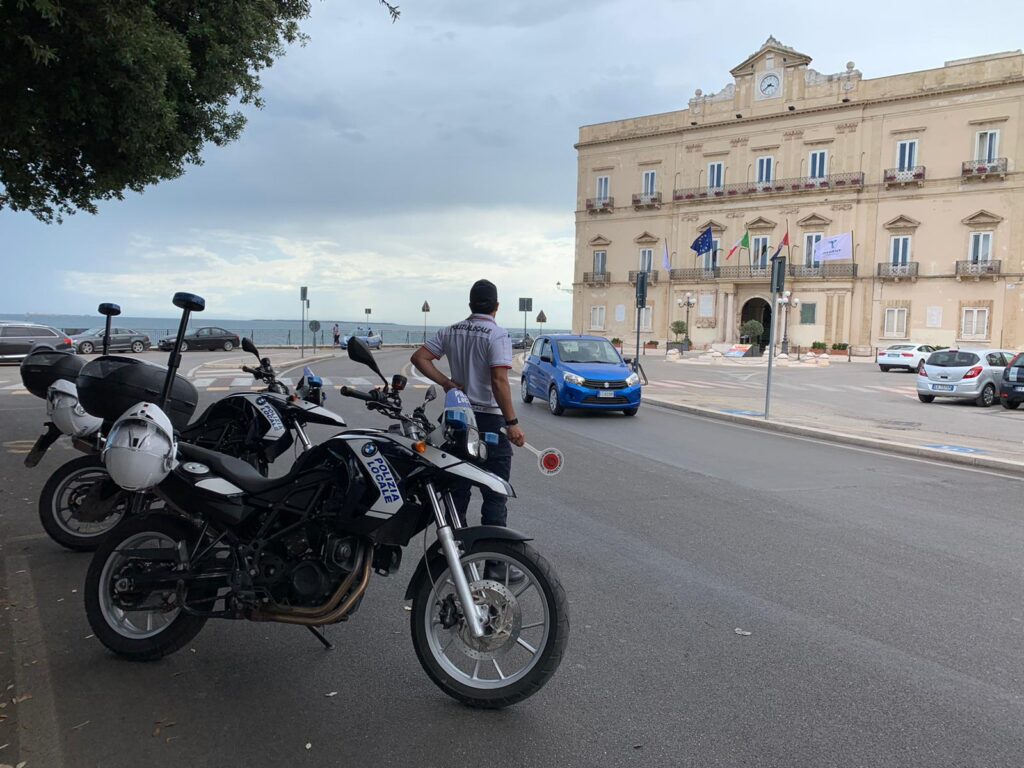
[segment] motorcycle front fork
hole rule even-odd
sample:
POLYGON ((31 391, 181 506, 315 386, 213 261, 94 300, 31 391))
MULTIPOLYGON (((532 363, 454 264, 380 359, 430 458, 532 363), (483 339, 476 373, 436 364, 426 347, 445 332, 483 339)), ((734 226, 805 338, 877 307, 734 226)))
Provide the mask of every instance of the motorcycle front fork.
MULTIPOLYGON (((466 574, 461 565, 461 555, 453 534, 453 527, 462 527, 450 494, 445 494, 442 506, 442 501, 432 483, 426 483, 425 488, 434 513, 437 530, 438 539, 447 562, 464 615, 473 637, 478 638, 484 636, 484 628, 479 607, 474 603, 466 574)), ((475 564, 469 566, 476 581, 479 577, 475 564)))

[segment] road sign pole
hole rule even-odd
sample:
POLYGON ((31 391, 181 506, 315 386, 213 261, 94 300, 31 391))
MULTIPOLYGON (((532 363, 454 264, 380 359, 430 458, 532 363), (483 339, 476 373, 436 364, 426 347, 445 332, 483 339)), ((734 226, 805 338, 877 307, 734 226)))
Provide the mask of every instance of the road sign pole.
POLYGON ((766 386, 764 416, 765 420, 769 419, 773 365, 774 359, 776 319, 776 314, 778 310, 778 298, 784 287, 784 279, 786 264, 786 257, 773 257, 771 275, 771 303, 769 341, 768 366, 766 386))

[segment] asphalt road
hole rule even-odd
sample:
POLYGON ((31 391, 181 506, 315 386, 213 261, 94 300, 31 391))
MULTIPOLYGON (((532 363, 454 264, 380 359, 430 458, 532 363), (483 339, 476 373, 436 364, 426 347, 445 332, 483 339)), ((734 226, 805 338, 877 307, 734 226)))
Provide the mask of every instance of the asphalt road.
MULTIPOLYGON (((530 533, 560 574, 570 599, 573 629, 565 662, 548 686, 529 701, 500 712, 473 712, 449 700, 431 684, 414 659, 402 597, 418 548, 410 545, 401 574, 371 582, 367 599, 352 620, 328 632, 339 648, 327 653, 300 627, 210 622, 188 649, 155 664, 132 664, 113 657, 89 636, 80 591, 88 557, 65 552, 45 538, 36 519, 36 499, 48 472, 77 453, 62 447, 32 471, 21 467, 23 442, 34 440, 44 413, 41 400, 0 392, 0 531, 4 608, 0 613, 0 682, 8 688, 0 722, 0 763, 28 762, 27 768, 172 766, 391 765, 624 766, 1020 766, 1024 752, 1024 675, 1020 497, 1024 487, 1016 478, 777 435, 645 406, 633 420, 617 415, 551 417, 542 402, 520 408, 528 441, 562 448, 568 464, 560 476, 543 478, 528 453, 517 454, 513 480, 521 496, 510 507, 510 525, 530 533)), ((384 423, 354 402, 334 396, 327 403, 355 425, 384 423)), ((339 358, 314 366, 337 382, 367 374, 339 358)), ((388 351, 378 356, 388 373, 399 370, 408 352, 388 351)), ((219 393, 204 391, 202 406, 219 393)))

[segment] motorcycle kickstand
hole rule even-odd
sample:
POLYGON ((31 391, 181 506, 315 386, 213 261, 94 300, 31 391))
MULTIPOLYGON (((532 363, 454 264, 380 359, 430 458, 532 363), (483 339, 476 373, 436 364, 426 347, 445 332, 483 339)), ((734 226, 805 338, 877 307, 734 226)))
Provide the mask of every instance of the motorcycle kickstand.
POLYGON ((325 636, 317 627, 311 626, 305 627, 322 643, 327 650, 333 650, 335 646, 325 636))

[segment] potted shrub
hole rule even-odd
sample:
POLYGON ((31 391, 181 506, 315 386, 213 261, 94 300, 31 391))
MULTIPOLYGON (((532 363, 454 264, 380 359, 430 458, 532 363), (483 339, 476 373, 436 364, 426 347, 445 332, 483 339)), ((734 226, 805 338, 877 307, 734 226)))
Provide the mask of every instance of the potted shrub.
POLYGON ((845 185, 846 183, 846 181, 841 179, 835 182, 837 186, 845 185))
POLYGON ((826 343, 822 341, 814 341, 811 346, 811 350, 812 354, 818 355, 826 353, 827 349, 826 343))
POLYGON ((693 193, 687 193, 685 196, 686 199, 693 199, 695 198, 695 194, 693 193))
POLYGON ((658 340, 649 340, 644 343, 644 349, 658 349, 658 340))
POLYGON ((837 352, 843 352, 848 350, 850 344, 843 342, 836 342, 831 345, 832 351, 837 352))
POLYGON ((747 191, 749 193, 755 193, 757 190, 757 188, 755 187, 749 187, 747 191))
POLYGON ((667 349, 671 351, 674 349, 680 352, 690 351, 691 346, 691 342, 688 337, 688 333, 687 322, 680 320, 671 322, 670 329, 675 336, 675 340, 667 343, 667 349), (683 341, 678 340, 680 335, 684 336, 683 341))
POLYGON ((746 339, 746 341, 752 345, 750 355, 757 356, 761 355, 760 340, 764 332, 764 327, 762 323, 753 319, 745 321, 741 326, 740 331, 741 339, 746 339))
POLYGON ((610 340, 613 346, 621 350, 623 342, 621 338, 614 337, 610 340))

